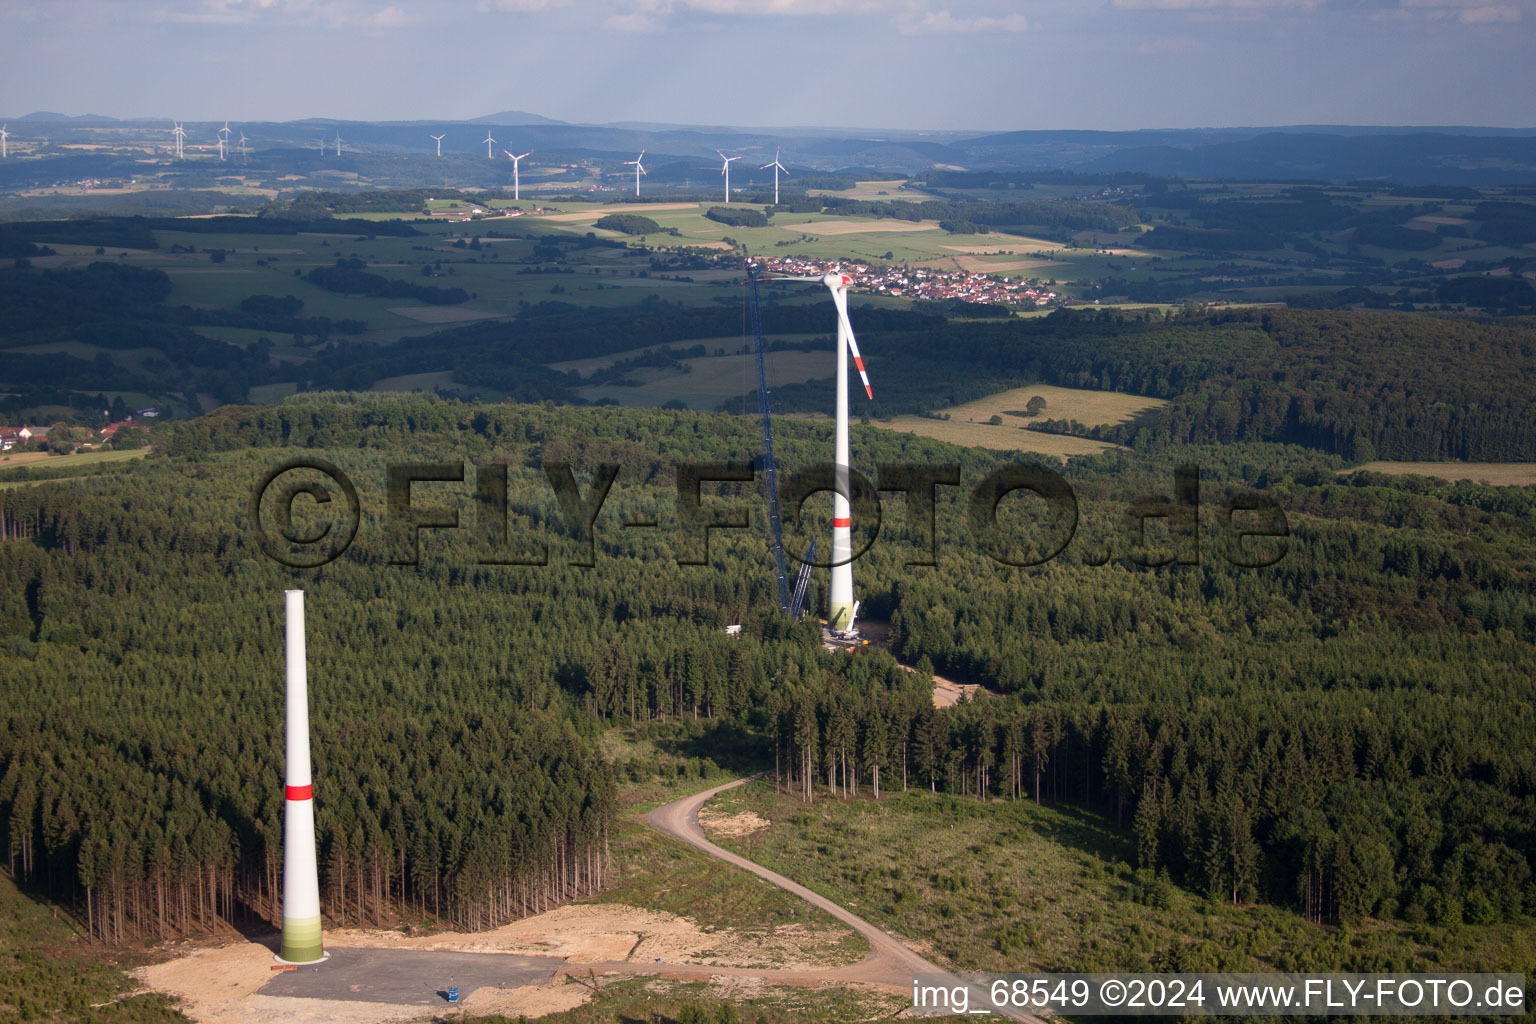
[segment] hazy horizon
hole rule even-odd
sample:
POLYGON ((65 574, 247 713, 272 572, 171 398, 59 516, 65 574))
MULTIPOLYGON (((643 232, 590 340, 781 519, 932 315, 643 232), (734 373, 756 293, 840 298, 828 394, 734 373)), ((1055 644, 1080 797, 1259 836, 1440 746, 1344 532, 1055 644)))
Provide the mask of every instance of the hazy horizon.
POLYGON ((81 111, 124 119, 241 120, 462 121, 509 108, 573 123, 641 122, 704 126, 844 128, 902 131, 1130 130, 1313 125, 1477 127, 1526 124, 1536 68, 1527 56, 1536 0, 1034 0, 761 0, 617 0, 609 5, 580 0, 130 0, 58 0, 7 4, 0 21, 17 58, 0 67, 0 95, 13 111, 81 111))

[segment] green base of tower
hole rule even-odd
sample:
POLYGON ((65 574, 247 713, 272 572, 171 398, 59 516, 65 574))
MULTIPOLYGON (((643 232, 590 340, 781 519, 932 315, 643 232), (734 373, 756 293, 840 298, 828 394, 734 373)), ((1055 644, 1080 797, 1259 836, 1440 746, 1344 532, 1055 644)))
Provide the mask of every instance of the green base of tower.
POLYGON ((320 916, 304 919, 285 918, 283 922, 282 940, 279 955, 280 960, 290 963, 311 963, 324 959, 324 955, 320 916))

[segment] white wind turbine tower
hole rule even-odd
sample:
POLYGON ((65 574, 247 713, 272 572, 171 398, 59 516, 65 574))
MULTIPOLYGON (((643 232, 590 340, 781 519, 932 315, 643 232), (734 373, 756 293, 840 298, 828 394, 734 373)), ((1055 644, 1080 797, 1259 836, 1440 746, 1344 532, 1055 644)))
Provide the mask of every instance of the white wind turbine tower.
POLYGON ((342 154, 342 138, 339 136, 339 130, 335 137, 336 149, 336 154, 339 158, 342 154))
POLYGON ((0 125, 0 158, 4 158, 8 157, 7 141, 9 136, 8 123, 4 125, 0 125))
POLYGON ((277 958, 282 963, 313 963, 325 959, 317 871, 308 716, 306 653, 303 590, 285 591, 285 778, 284 868, 282 941, 277 958))
POLYGON ((725 188, 725 202, 727 205, 730 201, 729 170, 729 163, 742 157, 739 156, 727 157, 721 151, 717 150, 717 154, 720 155, 723 161, 722 172, 724 176, 725 188))
POLYGON ((852 281, 848 275, 837 272, 818 277, 800 276, 780 276, 764 279, 815 282, 823 283, 831 293, 838 319, 834 471, 835 491, 834 495, 833 548, 829 601, 828 624, 832 630, 853 630, 858 606, 853 597, 850 489, 850 446, 849 439, 847 361, 851 353, 868 396, 872 401, 872 389, 852 330, 847 311, 847 293, 852 281))
POLYGON ((444 135, 428 136, 436 141, 436 156, 440 158, 441 156, 441 143, 445 136, 446 132, 444 135))
POLYGON ((493 159, 492 145, 495 141, 490 130, 488 128, 487 137, 484 141, 487 146, 487 151, 488 159, 493 159))
POLYGON ((220 159, 224 160, 224 151, 228 141, 231 130, 226 119, 224 127, 218 131, 220 138, 220 159))
POLYGON ((775 169, 774 182, 774 204, 778 206, 779 200, 779 172, 783 171, 786 178, 790 177, 787 172, 787 169, 783 167, 779 160, 779 150, 776 148, 775 159, 771 164, 761 166, 760 169, 767 169, 771 167, 775 169))
POLYGON ((246 144, 248 140, 244 135, 242 131, 238 145, 243 158, 243 162, 248 163, 248 150, 246 144))
POLYGON ((635 194, 638 198, 640 194, 640 178, 642 174, 648 176, 641 162, 646 150, 642 150, 636 160, 624 162, 626 166, 632 165, 636 167, 635 186, 635 194))
POLYGON ((218 134, 218 141, 217 143, 220 161, 225 161, 225 138, 222 134, 218 134))
POLYGON ((175 144, 176 159, 184 159, 183 143, 186 133, 181 122, 173 122, 174 126, 172 130, 175 144))
POLYGON ((514 165, 514 201, 520 200, 519 165, 520 160, 532 154, 530 151, 520 155, 515 155, 504 149, 504 152, 512 161, 514 165))

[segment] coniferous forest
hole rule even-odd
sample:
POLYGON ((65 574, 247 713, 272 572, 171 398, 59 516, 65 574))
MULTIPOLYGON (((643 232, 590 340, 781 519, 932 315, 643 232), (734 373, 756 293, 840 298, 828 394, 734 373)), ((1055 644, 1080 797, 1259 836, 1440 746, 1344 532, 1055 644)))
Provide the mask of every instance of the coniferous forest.
MULTIPOLYGON (((971 492, 1004 458, 870 427, 854 428, 855 468, 874 478, 894 464, 950 466, 962 485, 938 487, 932 547, 899 493, 886 492, 880 533, 854 568, 866 619, 889 622, 891 651, 826 652, 814 624, 778 614, 759 491, 743 483, 704 484, 702 506, 750 513, 752 528, 701 537, 678 513, 677 466, 752 459, 760 443, 755 422, 722 414, 455 402, 416 397, 311 395, 274 407, 233 407, 164 428, 141 464, 0 490, 0 808, 10 872, 29 888, 68 905, 101 941, 193 933, 217 921, 276 921, 281 857, 282 589, 307 591, 312 720, 324 912, 335 923, 374 923, 414 913, 473 930, 594 892, 609 877, 617 782, 637 769, 602 754, 602 731, 620 723, 713 722, 755 735, 782 788, 807 800, 905 789, 1076 805, 1104 815, 1134 840, 1141 864, 1221 901, 1275 903, 1329 924, 1372 916, 1441 923, 1517 921, 1536 911, 1536 752, 1533 491, 1342 472, 1337 456, 1266 441, 1142 448, 1076 460, 1063 472, 1077 499, 1078 529, 1058 557, 1033 567, 1002 564, 967 519, 971 492), (261 553, 249 502, 267 471, 298 455, 334 462, 356 485, 363 517, 350 549, 320 569, 289 569, 261 553), (1199 465, 1200 518, 1143 528, 1129 510, 1174 493, 1177 466, 1199 465), (458 516, 459 528, 402 529, 387 497, 388 465, 447 465, 413 484, 411 506, 422 523, 458 516), (1287 535, 1233 540, 1226 520, 1256 491, 1284 512, 1287 535), (582 501, 602 473, 615 479, 594 520, 571 512, 549 482, 553 464, 569 464, 582 501), (997 695, 935 710, 926 673, 987 685, 997 695), (506 508, 484 497, 504 472, 506 508), (1254 544, 1283 557, 1252 569, 1254 544)), ((824 426, 785 420, 777 443, 784 467, 809 467, 831 450, 824 426)), ((1008 498, 998 523, 1020 543, 1047 529, 1024 498, 1008 498)), ((802 525, 786 520, 792 551, 824 531, 813 501, 802 525)))

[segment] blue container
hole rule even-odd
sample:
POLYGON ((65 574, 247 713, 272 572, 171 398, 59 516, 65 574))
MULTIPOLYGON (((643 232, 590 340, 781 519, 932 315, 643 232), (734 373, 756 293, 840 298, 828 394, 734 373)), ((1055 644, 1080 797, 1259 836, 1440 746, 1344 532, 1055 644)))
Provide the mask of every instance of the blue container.
POLYGON ((458 1002, 459 998, 459 989, 455 987, 447 989, 447 998, 450 1003, 458 1002))

